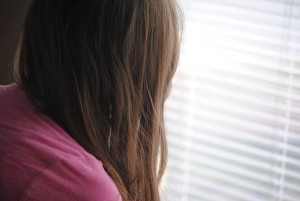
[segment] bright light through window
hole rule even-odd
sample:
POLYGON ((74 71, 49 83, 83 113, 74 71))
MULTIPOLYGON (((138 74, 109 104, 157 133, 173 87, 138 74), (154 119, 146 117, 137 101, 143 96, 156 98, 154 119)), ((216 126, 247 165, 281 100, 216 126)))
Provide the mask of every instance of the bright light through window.
POLYGON ((253 201, 291 201, 300 199, 300 0, 253 0, 249 1, 233 0, 181 0, 185 16, 185 23, 180 64, 173 85, 173 91, 167 103, 166 114, 168 138, 169 142, 169 163, 162 187, 162 194, 163 200, 176 201, 240 201, 244 200, 253 201))

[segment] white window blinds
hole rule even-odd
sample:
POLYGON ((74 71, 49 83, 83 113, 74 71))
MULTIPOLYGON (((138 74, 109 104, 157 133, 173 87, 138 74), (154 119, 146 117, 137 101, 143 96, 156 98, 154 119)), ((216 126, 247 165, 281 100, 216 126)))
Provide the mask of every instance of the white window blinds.
POLYGON ((162 186, 162 199, 170 201, 241 201, 245 200, 254 201, 300 201, 300 0, 181 0, 185 16, 185 23, 180 64, 173 85, 173 91, 166 105, 166 116, 169 147, 169 158, 167 170, 162 186))

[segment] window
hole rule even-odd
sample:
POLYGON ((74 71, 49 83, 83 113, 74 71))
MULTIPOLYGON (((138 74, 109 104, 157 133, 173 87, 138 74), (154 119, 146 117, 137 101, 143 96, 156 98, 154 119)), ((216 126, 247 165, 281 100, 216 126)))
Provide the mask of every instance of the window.
POLYGON ((185 23, 180 64, 173 83, 173 91, 166 105, 166 120, 169 145, 169 155, 168 166, 162 186, 163 200, 174 201, 239 201, 243 200, 260 201, 274 200, 285 201, 300 200, 300 0, 181 0, 185 16, 185 23))

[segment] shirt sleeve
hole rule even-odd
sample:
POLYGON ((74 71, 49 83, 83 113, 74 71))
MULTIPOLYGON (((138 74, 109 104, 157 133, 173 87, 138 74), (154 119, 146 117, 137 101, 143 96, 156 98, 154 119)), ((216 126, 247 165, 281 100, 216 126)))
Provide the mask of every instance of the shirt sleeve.
POLYGON ((51 201, 55 200, 66 201, 74 200, 83 201, 122 201, 121 197, 114 183, 105 171, 101 162, 97 160, 93 161, 86 159, 78 158, 74 158, 64 159, 60 159, 38 174, 27 187, 21 196, 20 201, 51 201))

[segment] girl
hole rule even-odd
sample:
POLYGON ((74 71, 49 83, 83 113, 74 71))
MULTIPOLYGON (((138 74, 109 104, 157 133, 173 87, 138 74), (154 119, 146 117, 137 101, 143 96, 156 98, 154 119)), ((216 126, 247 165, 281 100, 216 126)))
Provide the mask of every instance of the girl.
POLYGON ((164 127, 164 104, 170 89, 170 83, 176 69, 179 53, 180 29, 178 8, 175 0, 33 0, 26 18, 16 61, 16 84, 0 87, 0 200, 87 200, 92 201, 135 200, 160 201, 159 185, 166 166, 167 152, 166 137, 164 127))

